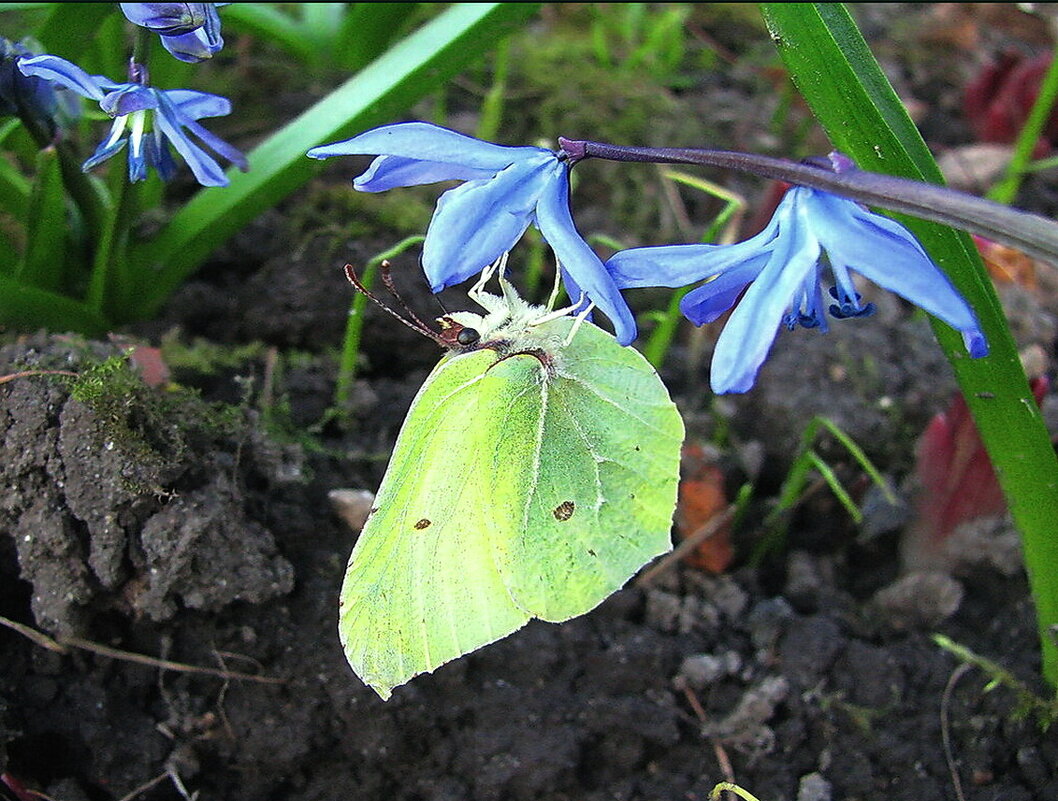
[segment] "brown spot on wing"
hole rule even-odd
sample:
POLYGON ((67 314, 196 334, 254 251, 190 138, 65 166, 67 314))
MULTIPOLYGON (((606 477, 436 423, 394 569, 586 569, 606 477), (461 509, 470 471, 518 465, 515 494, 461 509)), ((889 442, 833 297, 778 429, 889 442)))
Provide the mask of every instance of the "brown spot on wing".
POLYGON ((575 505, 573 501, 568 500, 559 504, 553 511, 554 517, 560 521, 566 521, 571 518, 575 510, 575 505))
POLYGON ((424 518, 419 520, 413 525, 416 530, 424 530, 432 524, 431 520, 424 518))

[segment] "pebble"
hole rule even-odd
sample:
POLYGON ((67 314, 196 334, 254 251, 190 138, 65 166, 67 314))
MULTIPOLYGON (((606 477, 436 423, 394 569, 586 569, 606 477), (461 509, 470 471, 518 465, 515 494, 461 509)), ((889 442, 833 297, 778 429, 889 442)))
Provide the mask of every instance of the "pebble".
POLYGON ((934 627, 948 618, 957 611, 964 597, 964 589, 959 582, 946 574, 938 572, 916 572, 904 576, 876 593, 871 602, 872 607, 882 620, 895 630, 902 630, 934 627))
POLYGON ((801 776, 797 794, 797 801, 831 801, 832 795, 832 785, 818 771, 801 776))
POLYGON ((724 677, 737 674, 741 670, 742 660, 739 654, 735 651, 728 651, 720 655, 706 654, 698 654, 687 657, 682 662, 677 675, 677 679, 683 681, 694 690, 701 690, 714 683, 724 677))
POLYGON ((348 526, 355 533, 361 532, 372 509, 375 498, 374 493, 363 489, 335 489, 328 492, 328 498, 335 512, 348 526))

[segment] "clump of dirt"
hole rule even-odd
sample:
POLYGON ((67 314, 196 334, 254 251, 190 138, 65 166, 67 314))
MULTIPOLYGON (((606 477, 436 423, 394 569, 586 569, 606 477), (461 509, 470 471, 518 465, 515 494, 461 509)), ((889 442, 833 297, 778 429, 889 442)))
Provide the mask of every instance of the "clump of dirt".
POLYGON ((11 534, 22 578, 33 586, 31 605, 38 624, 60 635, 85 634, 92 618, 108 610, 165 621, 182 608, 216 611, 235 601, 261 602, 291 589, 293 568, 277 550, 274 535, 246 515, 245 474, 276 477, 280 455, 251 423, 229 410, 212 409, 192 395, 152 390, 136 375, 118 347, 38 338, 0 349, 0 365, 45 373, 18 378, 0 387, 5 436, 0 447, 0 470, 6 490, 0 509, 0 525, 11 534), (79 377, 48 375, 54 364, 79 377))

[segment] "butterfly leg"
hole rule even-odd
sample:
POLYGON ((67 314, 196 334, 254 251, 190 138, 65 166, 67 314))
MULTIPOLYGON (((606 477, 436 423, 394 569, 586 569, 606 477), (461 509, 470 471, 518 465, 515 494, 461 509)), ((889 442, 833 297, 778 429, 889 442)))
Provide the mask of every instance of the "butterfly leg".
MULTIPOLYGON (((529 322, 528 325, 535 326, 566 316, 581 306, 587 298, 585 293, 582 291, 579 298, 576 303, 559 309, 550 311, 546 314, 529 322)), ((581 321, 589 315, 594 308, 595 303, 589 303, 587 307, 576 315, 581 321)))
MULTIPOLYGON (((569 332, 564 342, 564 347, 568 347, 582 324, 593 311, 595 305, 593 302, 588 304, 585 308, 576 315, 574 323, 569 332)), ((574 309, 584 301, 585 297, 583 292, 574 309)))
POLYGON ((481 302, 482 297, 491 295, 484 290, 486 285, 494 275, 498 273, 502 284, 509 253, 505 251, 496 261, 486 266, 481 272, 477 281, 468 292, 468 296, 474 301, 486 308, 490 308, 489 304, 481 302))

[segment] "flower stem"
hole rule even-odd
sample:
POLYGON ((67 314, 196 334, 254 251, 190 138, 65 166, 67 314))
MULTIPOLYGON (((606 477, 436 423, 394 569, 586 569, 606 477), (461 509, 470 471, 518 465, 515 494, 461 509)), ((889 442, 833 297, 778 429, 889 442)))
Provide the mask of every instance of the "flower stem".
POLYGON ((1058 266, 1058 224, 1042 216, 1010 208, 1001 204, 942 186, 853 168, 836 171, 809 164, 768 156, 712 149, 632 147, 589 141, 559 138, 562 151, 574 162, 588 158, 599 158, 623 162, 691 164, 732 169, 794 184, 807 186, 847 197, 866 204, 909 214, 962 229, 1021 250, 1031 256, 1058 266))

